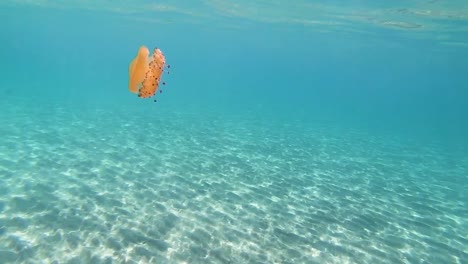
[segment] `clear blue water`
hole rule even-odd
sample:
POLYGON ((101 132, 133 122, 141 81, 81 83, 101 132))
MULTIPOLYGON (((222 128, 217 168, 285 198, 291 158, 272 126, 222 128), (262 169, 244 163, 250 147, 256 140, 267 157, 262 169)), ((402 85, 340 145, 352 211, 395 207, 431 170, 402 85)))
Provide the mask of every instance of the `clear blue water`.
POLYGON ((0 3, 0 107, 0 263, 467 263, 468 259, 468 118, 468 10, 464 1, 391 1, 294 1, 183 1, 31 1, 7 0, 0 3), (128 65, 141 45, 162 48, 171 67, 156 101, 142 99, 128 91, 128 65))

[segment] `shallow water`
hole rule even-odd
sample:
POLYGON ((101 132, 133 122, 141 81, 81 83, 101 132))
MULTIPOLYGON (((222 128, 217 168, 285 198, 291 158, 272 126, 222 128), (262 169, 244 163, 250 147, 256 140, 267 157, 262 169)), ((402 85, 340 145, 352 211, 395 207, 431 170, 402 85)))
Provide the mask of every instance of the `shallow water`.
POLYGON ((96 3, 72 1, 65 5, 55 1, 6 1, 1 4, 0 15, 9 21, 0 25, 1 108, 0 123, 0 263, 465 263, 468 258, 466 193, 468 189, 467 92, 468 44, 463 32, 467 25, 468 12, 454 2, 450 5, 435 1, 386 4, 299 2, 287 8, 279 1, 260 1, 232 4, 224 1, 174 2, 134 5, 117 1, 96 3), (128 92, 128 64, 141 44, 161 47, 172 67, 156 103, 151 100, 143 100, 128 92))

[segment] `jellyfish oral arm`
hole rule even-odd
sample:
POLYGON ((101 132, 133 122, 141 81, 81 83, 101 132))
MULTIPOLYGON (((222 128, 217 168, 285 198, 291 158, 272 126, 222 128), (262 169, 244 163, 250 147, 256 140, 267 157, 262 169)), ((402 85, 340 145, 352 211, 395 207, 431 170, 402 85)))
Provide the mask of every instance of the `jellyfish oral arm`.
POLYGON ((145 46, 141 46, 139 50, 137 55, 131 62, 129 66, 129 90, 133 93, 137 93, 139 97, 144 98, 148 98, 154 96, 159 87, 163 71, 166 63, 164 55, 160 49, 155 48, 150 58, 149 50, 145 46))

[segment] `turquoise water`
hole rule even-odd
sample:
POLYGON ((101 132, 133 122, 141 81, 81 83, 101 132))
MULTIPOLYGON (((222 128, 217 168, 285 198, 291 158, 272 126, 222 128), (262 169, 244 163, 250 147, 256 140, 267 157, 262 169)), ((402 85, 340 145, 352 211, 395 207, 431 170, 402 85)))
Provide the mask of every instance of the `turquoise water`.
POLYGON ((464 1, 391 1, 269 1, 99 1, 7 0, 0 3, 0 124, 0 263, 468 263, 468 103, 468 10, 464 1), (128 66, 141 45, 161 48, 171 68, 156 99, 143 100, 128 91, 128 66))

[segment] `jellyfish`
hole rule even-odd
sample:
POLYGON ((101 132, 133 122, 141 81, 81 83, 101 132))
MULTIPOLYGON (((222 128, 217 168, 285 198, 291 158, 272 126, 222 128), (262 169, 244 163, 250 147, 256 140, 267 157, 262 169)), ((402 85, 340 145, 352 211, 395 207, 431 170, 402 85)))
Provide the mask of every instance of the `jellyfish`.
POLYGON ((161 79, 163 70, 165 65, 165 57, 161 50, 157 48, 155 48, 151 57, 149 57, 150 53, 147 47, 141 46, 136 56, 132 61, 129 67, 129 88, 130 92, 138 94, 139 97, 144 98, 148 98, 154 96, 159 86, 159 83, 161 79))

